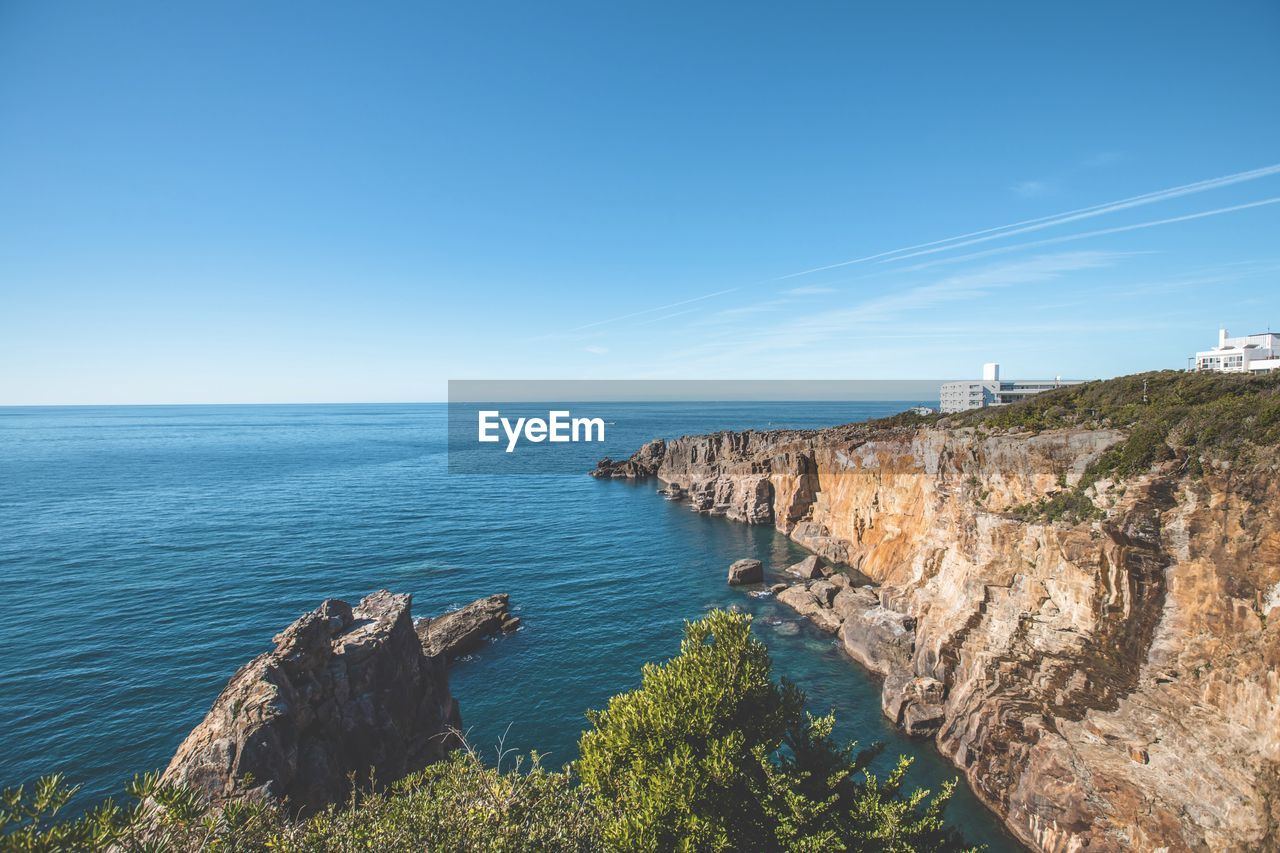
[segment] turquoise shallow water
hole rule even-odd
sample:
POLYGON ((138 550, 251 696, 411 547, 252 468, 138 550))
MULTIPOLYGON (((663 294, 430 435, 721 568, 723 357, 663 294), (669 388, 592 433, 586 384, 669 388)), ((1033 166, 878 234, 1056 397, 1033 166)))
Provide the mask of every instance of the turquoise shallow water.
MULTIPOLYGON (((900 752, 916 756, 913 782, 932 787, 957 774, 927 743, 906 739, 887 725, 879 712, 878 685, 823 636, 768 598, 754 598, 723 583, 729 561, 753 555, 778 571, 804 554, 774 530, 700 516, 656 496, 653 484, 600 483, 585 476, 447 476, 443 405, 0 409, 0 591, 9 634, 0 656, 0 784, 14 784, 56 770, 85 785, 79 804, 114 792, 135 771, 161 767, 238 666, 269 647, 272 634, 327 596, 354 600, 379 587, 414 593, 414 613, 427 616, 497 591, 509 592, 525 626, 456 666, 450 678, 473 742, 549 752, 552 763, 572 758, 584 711, 637 684, 642 663, 675 654, 683 621, 714 607, 736 605, 757 615, 757 632, 770 646, 776 669, 802 685, 815 711, 836 710, 844 737, 888 742, 882 772, 900 752)), ((637 406, 619 417, 618 440, 631 448, 649 436, 752 426, 821 426, 899 410, 901 405, 818 404, 775 406, 637 406)), ((1000 850, 1015 846, 962 785, 949 811, 970 838, 1000 850)), ((600 454, 583 446, 584 461, 600 454)))

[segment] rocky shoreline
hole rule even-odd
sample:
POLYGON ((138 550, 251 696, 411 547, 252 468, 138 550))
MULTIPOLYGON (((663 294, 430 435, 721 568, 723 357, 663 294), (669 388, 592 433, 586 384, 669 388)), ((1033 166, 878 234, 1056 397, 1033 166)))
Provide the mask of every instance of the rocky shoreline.
POLYGON ((871 584, 856 585, 849 577, 825 565, 814 555, 790 567, 789 573, 810 579, 774 591, 778 600, 809 620, 820 629, 837 637, 841 647, 848 656, 871 671, 886 677, 882 698, 882 711, 910 735, 930 735, 936 733, 944 717, 942 701, 946 687, 929 676, 907 677, 914 646, 915 619, 884 606, 878 588, 871 584))
POLYGON ((1016 510, 1067 493, 1096 461, 1126 438, 1123 431, 1105 428, 991 432, 945 423, 854 425, 818 431, 728 432, 648 443, 627 461, 601 461, 596 478, 653 479, 696 511, 751 524, 770 524, 825 560, 851 567, 872 582, 861 587, 803 569, 804 580, 777 591, 777 598, 835 636, 852 659, 884 677, 882 710, 910 733, 929 736, 1019 839, 1038 850, 1254 850, 1280 844, 1280 454, 1266 447, 1246 466, 1206 465, 1195 477, 1175 458, 1120 481, 1093 482, 1084 493, 1097 518, 1078 521, 1029 519, 1016 510))
MULTIPOLYGON (((863 667, 886 678, 882 696, 882 712, 910 735, 931 735, 937 732, 944 715, 942 702, 946 686, 931 677, 906 677, 915 643, 915 619, 887 607, 881 601, 879 588, 869 583, 856 581, 814 554, 786 568, 786 574, 802 579, 799 583, 775 583, 768 586, 769 593, 824 632, 835 636, 844 652, 863 667)), ((764 583, 762 561, 743 559, 731 564, 728 584, 764 583), (748 563, 757 568, 753 581, 741 581, 741 565, 748 563)))
POLYGON ((413 621, 410 595, 379 591, 366 597, 356 606, 330 598, 275 636, 273 649, 254 659, 234 674, 202 722, 184 739, 160 780, 193 788, 215 805, 240 798, 281 800, 297 814, 312 814, 349 797, 351 785, 388 784, 445 757, 461 745, 462 722, 459 704, 449 691, 448 664, 490 636, 518 628, 519 619, 509 614, 507 594, 494 595, 437 618, 413 621))

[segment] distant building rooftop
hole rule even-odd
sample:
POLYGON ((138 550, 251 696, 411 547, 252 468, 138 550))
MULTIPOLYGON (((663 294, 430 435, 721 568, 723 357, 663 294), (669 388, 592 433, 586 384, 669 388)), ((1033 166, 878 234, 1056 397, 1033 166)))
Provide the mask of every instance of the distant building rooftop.
POLYGON ((940 408, 943 414, 1012 403, 1042 392, 1067 385, 1079 384, 1086 380, 1063 379, 1059 376, 1052 379, 1000 380, 998 363, 986 363, 983 368, 983 378, 979 380, 963 380, 944 383, 940 390, 940 408))
POLYGON ((1218 345, 1212 349, 1198 352, 1189 359, 1189 370, 1195 372, 1262 373, 1280 369, 1280 334, 1271 331, 1240 337, 1231 337, 1225 327, 1219 329, 1218 345))

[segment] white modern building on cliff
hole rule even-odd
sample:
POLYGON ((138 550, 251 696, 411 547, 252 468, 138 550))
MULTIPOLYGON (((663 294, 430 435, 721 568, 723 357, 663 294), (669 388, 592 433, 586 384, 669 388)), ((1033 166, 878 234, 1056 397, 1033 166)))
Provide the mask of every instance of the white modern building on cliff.
POLYGON ((1231 338, 1226 328, 1220 328, 1218 346, 1213 349, 1196 353, 1191 370, 1198 372, 1261 373, 1280 369, 1280 334, 1269 332, 1231 338))
POLYGON ((1042 392, 1066 385, 1079 384, 1085 380, 1065 380, 1058 378, 1047 380, 1000 380, 998 363, 988 363, 983 365, 983 378, 979 380, 956 381, 943 383, 940 393, 940 408, 943 413, 951 413, 997 405, 1012 403, 1042 392))

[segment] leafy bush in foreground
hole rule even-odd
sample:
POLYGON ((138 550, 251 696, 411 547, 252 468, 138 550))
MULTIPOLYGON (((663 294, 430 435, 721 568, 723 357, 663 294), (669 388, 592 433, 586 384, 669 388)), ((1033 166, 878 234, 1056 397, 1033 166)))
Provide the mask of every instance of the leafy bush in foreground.
POLYGON ((384 791, 354 796, 348 803, 304 820, 292 820, 284 808, 269 802, 235 801, 218 810, 211 809, 191 789, 159 784, 157 773, 138 778, 129 788, 138 804, 125 810, 109 802, 76 821, 49 822, 73 792, 53 776, 41 781, 29 795, 6 790, 0 818, 6 827, 0 849, 30 851, 119 849, 129 851, 212 850, 353 851, 357 850, 584 851, 596 849, 593 841, 598 835, 598 812, 567 771, 553 772, 541 767, 535 755, 525 768, 519 761, 507 772, 484 766, 474 752, 465 750, 404 779, 384 791))
POLYGON ((815 718, 803 712, 804 696, 792 683, 774 684, 767 649, 750 635, 750 617, 721 610, 688 625, 679 656, 662 665, 646 665, 640 689, 614 697, 606 710, 588 715, 595 727, 582 736, 577 771, 599 802, 611 804, 603 826, 607 848, 630 851, 674 850, 943 850, 958 846, 940 818, 952 787, 931 798, 923 791, 903 797, 900 792, 909 761, 904 759, 884 784, 864 773, 875 751, 853 755, 853 747, 837 748, 831 739, 834 717, 815 718))
POLYGON ((902 792, 909 760, 904 758, 884 782, 865 770, 877 750, 855 754, 853 746, 838 747, 831 738, 834 718, 805 715, 803 694, 791 683, 774 684, 767 649, 750 634, 750 616, 720 610, 688 625, 679 656, 661 665, 646 665, 639 689, 614 697, 606 710, 589 714, 593 727, 581 737, 581 760, 559 772, 543 769, 536 755, 503 769, 485 766, 470 748, 379 791, 353 795, 351 802, 296 820, 274 803, 239 801, 211 810, 192 789, 159 784, 157 773, 139 777, 126 789, 135 804, 124 808, 109 800, 78 819, 58 817, 74 792, 56 776, 44 778, 32 789, 7 789, 0 800, 0 850, 29 851, 74 850, 346 851, 367 850, 490 851, 715 851, 719 850, 834 851, 935 851, 959 849, 959 837, 943 825, 942 814, 953 785, 932 796, 923 791, 902 792))

